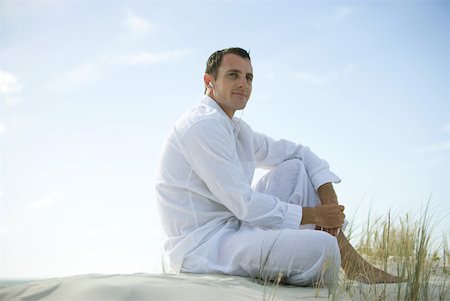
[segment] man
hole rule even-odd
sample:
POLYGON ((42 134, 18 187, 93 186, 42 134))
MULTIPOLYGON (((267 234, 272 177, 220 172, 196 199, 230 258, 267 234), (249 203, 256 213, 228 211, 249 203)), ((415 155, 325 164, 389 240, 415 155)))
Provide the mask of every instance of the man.
POLYGON ((344 207, 339 205, 332 183, 341 181, 329 168, 327 162, 319 158, 307 147, 284 140, 276 141, 262 134, 253 131, 244 121, 234 117, 235 111, 244 109, 252 91, 253 72, 249 53, 241 48, 230 48, 214 52, 208 60, 204 77, 205 95, 200 104, 181 118, 169 133, 163 148, 157 172, 156 187, 157 197, 165 240, 164 245, 167 263, 173 271, 193 273, 215 273, 274 279, 282 272, 282 282, 302 286, 322 281, 329 287, 335 286, 341 262, 347 277, 365 282, 394 282, 400 279, 372 267, 358 255, 340 230, 344 222, 344 207), (270 170, 252 190, 251 185, 255 166, 270 170))

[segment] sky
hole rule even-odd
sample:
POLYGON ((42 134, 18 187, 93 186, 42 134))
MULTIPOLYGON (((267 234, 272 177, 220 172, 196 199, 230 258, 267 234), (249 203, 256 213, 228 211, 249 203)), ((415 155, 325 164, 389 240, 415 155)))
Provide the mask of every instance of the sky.
MULTIPOLYGON (((365 223, 369 216, 385 216, 390 211, 394 221, 404 214, 420 215, 429 202, 437 237, 450 231, 450 1, 296 1, 280 0, 176 1, 0 0, 0 278, 40 278, 92 273, 148 273, 160 271, 160 229, 154 191, 154 173, 164 137, 181 114, 199 102, 204 88, 202 79, 207 57, 218 49, 237 46, 250 51, 254 73, 253 92, 247 107, 235 115, 243 118, 255 131, 264 133, 275 139, 286 139, 308 146, 329 164, 342 180, 335 188, 349 218, 356 227, 365 223)), ((266 171, 257 170, 254 182, 266 171)))

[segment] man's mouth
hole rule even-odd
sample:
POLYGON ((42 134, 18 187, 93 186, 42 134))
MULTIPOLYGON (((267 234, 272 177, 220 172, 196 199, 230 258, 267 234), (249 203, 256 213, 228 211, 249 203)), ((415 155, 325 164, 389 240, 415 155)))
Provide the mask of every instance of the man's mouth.
POLYGON ((234 92, 231 94, 237 95, 243 97, 247 97, 246 93, 242 92, 234 92))

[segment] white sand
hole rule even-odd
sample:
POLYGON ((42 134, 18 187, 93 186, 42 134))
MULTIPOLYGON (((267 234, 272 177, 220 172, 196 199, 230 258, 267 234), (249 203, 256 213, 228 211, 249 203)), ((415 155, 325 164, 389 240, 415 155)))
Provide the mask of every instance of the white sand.
POLYGON ((259 285, 248 278, 218 275, 203 275, 181 274, 177 275, 163 274, 133 274, 131 275, 85 275, 39 281, 4 288, 0 288, 0 301, 17 301, 21 300, 34 301, 104 301, 177 300, 189 301, 214 300, 328 300, 328 289, 307 288, 279 285, 275 293, 272 283, 267 286, 259 285))
MULTIPOLYGON (((271 284, 264 286, 258 284, 251 279, 242 277, 218 275, 168 274, 98 275, 92 274, 44 280, 0 288, 0 301, 119 301, 145 301, 162 300, 167 301, 174 300, 193 301, 248 300, 267 301, 284 300, 328 300, 328 290, 324 288, 320 289, 280 285, 276 288, 271 284)), ((388 284, 368 285, 355 282, 351 282, 344 285, 335 296, 336 300, 342 301, 359 300, 397 300, 398 284, 388 284)), ((447 277, 432 276, 430 280, 430 290, 427 300, 450 300, 450 289, 447 277), (444 288, 446 293, 442 294, 440 288, 444 288)), ((407 284, 403 282, 400 300, 406 300, 404 296, 407 284)))

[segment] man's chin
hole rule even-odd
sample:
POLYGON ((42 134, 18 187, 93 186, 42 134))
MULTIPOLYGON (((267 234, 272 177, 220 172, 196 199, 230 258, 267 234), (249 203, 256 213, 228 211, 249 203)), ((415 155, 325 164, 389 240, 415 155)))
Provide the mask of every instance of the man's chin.
POLYGON ((245 109, 246 105, 245 103, 244 105, 239 107, 237 110, 237 111, 241 111, 241 110, 245 109))

